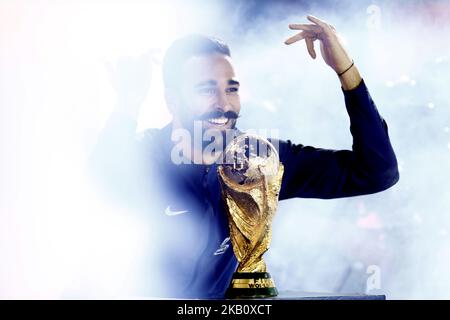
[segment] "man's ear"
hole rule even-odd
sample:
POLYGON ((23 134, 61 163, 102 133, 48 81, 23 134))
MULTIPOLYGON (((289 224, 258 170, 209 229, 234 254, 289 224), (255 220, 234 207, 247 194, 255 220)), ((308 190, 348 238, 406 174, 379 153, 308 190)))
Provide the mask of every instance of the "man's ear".
POLYGON ((170 88, 165 88, 165 98, 168 109, 172 116, 177 115, 180 107, 180 99, 179 95, 174 89, 170 88))

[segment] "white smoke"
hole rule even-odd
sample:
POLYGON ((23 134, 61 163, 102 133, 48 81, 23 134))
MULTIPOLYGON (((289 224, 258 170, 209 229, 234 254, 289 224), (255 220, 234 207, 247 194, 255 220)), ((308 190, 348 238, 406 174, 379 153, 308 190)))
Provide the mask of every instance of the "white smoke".
MULTIPOLYGON (((450 80, 449 26, 445 21, 450 9, 445 1, 362 1, 352 5, 349 0, 308 6, 300 1, 260 2, 239 2, 235 7, 227 3, 166 1, 68 1, 0 1, 0 117, 2 156, 0 162, 0 296, 4 298, 24 297, 42 298, 134 296, 139 290, 140 274, 150 226, 98 202, 86 184, 83 174, 85 162, 105 121, 115 105, 117 97, 109 78, 107 65, 117 66, 123 56, 137 57, 155 49, 162 53, 175 38, 190 32, 200 32, 217 36, 229 43, 242 88, 242 115, 238 123, 240 128, 280 129, 281 138, 304 144, 334 149, 351 148, 349 125, 338 78, 320 57, 312 61, 303 43, 287 46, 282 42, 293 33, 287 27, 288 23, 306 22, 305 14, 313 14, 333 24, 345 40, 346 47, 361 72, 381 114, 388 123, 390 136, 400 164, 400 182, 386 192, 368 196, 335 200, 312 200, 298 199, 281 202, 274 224, 273 242, 266 259, 279 290, 346 293, 359 292, 386 294, 390 298, 450 298, 450 277, 447 266, 450 262, 449 218, 450 206, 450 113, 447 87, 450 80)), ((161 127, 171 119, 164 105, 158 53, 149 68, 153 76, 139 119, 139 130, 149 127, 161 127)))

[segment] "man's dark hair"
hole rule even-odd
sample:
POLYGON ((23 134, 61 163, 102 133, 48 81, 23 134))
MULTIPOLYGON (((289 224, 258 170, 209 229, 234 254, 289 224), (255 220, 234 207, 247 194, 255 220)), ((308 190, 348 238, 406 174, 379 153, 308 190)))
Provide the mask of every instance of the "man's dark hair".
POLYGON ((162 67, 164 84, 166 88, 177 88, 181 69, 185 61, 194 56, 218 53, 231 56, 229 46, 220 39, 196 34, 185 36, 174 41, 165 54, 162 67))

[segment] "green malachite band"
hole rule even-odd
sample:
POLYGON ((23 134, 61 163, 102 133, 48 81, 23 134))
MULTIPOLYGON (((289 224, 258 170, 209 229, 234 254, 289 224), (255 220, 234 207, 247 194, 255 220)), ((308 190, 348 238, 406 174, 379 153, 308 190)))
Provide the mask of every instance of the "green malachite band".
POLYGON ((247 289, 241 288, 237 289, 233 288, 229 288, 226 293, 226 298, 232 299, 236 299, 257 298, 265 298, 274 297, 278 295, 278 292, 276 288, 261 288, 247 289))
POLYGON ((233 274, 233 278, 228 289, 226 293, 226 298, 238 299, 241 298, 261 298, 274 297, 278 295, 278 292, 271 277, 269 273, 265 272, 245 273, 241 273, 237 272, 233 274))
POLYGON ((269 273, 267 272, 235 272, 233 275, 233 279, 271 279, 271 277, 269 273), (254 276, 257 275, 257 277, 254 276))

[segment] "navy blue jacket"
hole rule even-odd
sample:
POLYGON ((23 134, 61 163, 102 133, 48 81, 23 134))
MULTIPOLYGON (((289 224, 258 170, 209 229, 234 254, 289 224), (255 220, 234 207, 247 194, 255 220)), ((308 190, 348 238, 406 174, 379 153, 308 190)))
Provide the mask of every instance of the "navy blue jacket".
MULTIPOLYGON (((113 194, 115 199, 122 198, 127 206, 136 207, 157 221, 158 229, 162 233, 161 240, 157 245, 162 248, 161 255, 150 262, 161 268, 165 291, 163 295, 174 297, 222 297, 238 264, 230 244, 227 217, 222 203, 216 165, 211 166, 190 164, 174 165, 170 157, 172 144, 170 140, 171 124, 160 130, 150 129, 138 140, 133 139, 137 124, 115 113, 109 121, 99 141, 91 161, 94 172, 109 194, 113 194), (169 215, 178 211, 183 213, 169 215)), ((278 147, 280 159, 285 168, 279 198, 283 200, 296 197, 330 199, 375 193, 389 188, 398 181, 399 175, 396 158, 389 139, 386 122, 379 114, 363 80, 358 87, 349 91, 344 91, 345 103, 350 120, 350 128, 353 140, 352 150, 330 150, 295 144, 290 141, 272 140, 278 147)))

